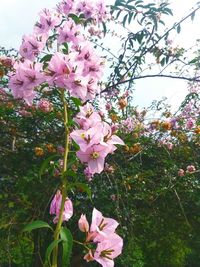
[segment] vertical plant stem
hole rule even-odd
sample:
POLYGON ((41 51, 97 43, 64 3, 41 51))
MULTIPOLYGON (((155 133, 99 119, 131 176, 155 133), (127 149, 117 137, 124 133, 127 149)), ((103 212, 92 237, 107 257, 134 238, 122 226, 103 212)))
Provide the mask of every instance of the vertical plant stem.
MULTIPOLYGON (((55 241, 59 239, 60 230, 62 225, 62 216, 64 209, 65 202, 67 195, 67 179, 66 175, 64 175, 67 170, 67 165, 69 149, 69 135, 68 122, 67 103, 65 98, 64 89, 62 89, 61 96, 62 101, 63 105, 63 119, 65 131, 65 147, 63 161, 62 180, 62 199, 59 217, 58 221, 54 234, 54 239, 55 241)), ((56 245, 53 251, 52 267, 57 267, 58 257, 58 245, 56 245)))

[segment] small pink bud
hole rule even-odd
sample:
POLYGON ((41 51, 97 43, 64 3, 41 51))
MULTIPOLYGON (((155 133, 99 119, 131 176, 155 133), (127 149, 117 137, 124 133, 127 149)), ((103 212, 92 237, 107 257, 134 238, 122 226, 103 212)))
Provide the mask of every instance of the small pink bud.
POLYGON ((181 178, 182 177, 185 175, 185 171, 183 169, 179 169, 178 174, 181 178))
POLYGON ((84 232, 88 232, 89 230, 89 224, 85 215, 82 214, 78 222, 78 224, 80 231, 84 232))

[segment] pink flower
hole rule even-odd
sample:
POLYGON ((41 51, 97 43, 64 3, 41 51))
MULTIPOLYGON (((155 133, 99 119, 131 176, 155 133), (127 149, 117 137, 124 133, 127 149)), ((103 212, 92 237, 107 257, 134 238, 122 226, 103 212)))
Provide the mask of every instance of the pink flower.
POLYGON ((95 79, 99 80, 102 77, 103 73, 103 60, 95 54, 95 52, 93 48, 89 42, 88 43, 84 42, 82 47, 79 49, 79 53, 76 60, 81 61, 84 63, 83 76, 87 76, 88 75, 95 79))
POLYGON ((112 108, 112 107, 111 103, 106 103, 105 108, 106 106, 106 110, 110 111, 112 108))
POLYGON ((69 76, 68 80, 66 81, 66 85, 70 92, 70 95, 82 99, 80 100, 86 101, 87 90, 87 86, 89 81, 89 77, 84 77, 83 78, 82 73, 71 73, 69 76))
POLYGON ((65 55, 61 53, 58 52, 54 54, 49 63, 48 68, 47 79, 50 85, 55 85, 59 87, 66 87, 66 83, 72 68, 70 63, 68 62, 70 61, 68 57, 68 56, 65 55))
POLYGON ((42 64, 38 63, 34 63, 28 60, 26 60, 22 63, 15 63, 14 67, 16 71, 10 78, 9 83, 9 87, 10 87, 15 98, 22 98, 30 105, 34 99, 35 93, 34 89, 39 85, 44 82, 44 77, 42 73, 41 72, 42 68, 42 64))
MULTIPOLYGON (((56 216, 53 221, 55 223, 57 223, 59 218, 60 211, 62 199, 62 195, 60 191, 61 190, 57 190, 57 192, 52 201, 50 207, 50 214, 55 214, 56 216)), ((62 217, 62 221, 67 221, 72 217, 73 213, 73 205, 70 199, 66 198, 65 204, 64 205, 64 209, 62 217)))
POLYGON ((85 130, 90 129, 88 128, 94 127, 97 123, 102 122, 102 120, 99 114, 96 112, 91 104, 87 103, 87 104, 81 107, 80 106, 80 111, 77 115, 75 119, 74 119, 76 123, 78 123, 81 128, 85 130))
POLYGON ((88 182, 92 181, 92 179, 94 175, 95 174, 93 174, 90 172, 88 167, 87 166, 84 170, 84 176, 85 174, 87 181, 88 179, 88 182))
POLYGON ((32 61, 36 58, 43 49, 45 46, 47 38, 47 35, 42 34, 40 35, 36 35, 32 34, 34 35, 23 36, 23 40, 19 50, 21 56, 32 61))
POLYGON ((10 57, 6 56, 2 55, 4 56, 0 56, 0 64, 1 64, 7 68, 11 68, 12 67, 14 63, 14 59, 10 57))
POLYGON ((183 169, 179 169, 178 172, 178 176, 183 177, 185 175, 185 171, 183 169))
POLYGON ((74 0, 66 0, 68 1, 63 0, 63 1, 59 3, 57 9, 58 7, 58 12, 62 13, 66 15, 67 15, 71 12, 72 13, 74 12, 73 8, 74 2, 74 0))
POLYGON ((79 2, 78 3, 78 4, 76 8, 76 11, 79 15, 79 13, 83 13, 85 18, 87 19, 91 18, 94 12, 94 7, 91 2, 92 1, 87 1, 89 0, 85 1, 84 0, 79 2))
POLYGON ((111 218, 107 218, 103 216, 101 212, 94 208, 93 210, 92 217, 92 222, 90 228, 90 233, 92 233, 94 237, 94 241, 96 242, 100 241, 110 235, 114 233, 119 224, 117 221, 111 218), (94 234, 95 232, 95 236, 94 234))
POLYGON ((116 151, 116 146, 114 146, 115 144, 124 145, 124 144, 123 140, 116 135, 112 134, 112 129, 108 123, 104 122, 103 124, 104 126, 103 131, 104 137, 104 141, 107 145, 108 143, 109 149, 109 153, 112 153, 115 149, 116 151))
POLYGON ((41 99, 39 102, 37 107, 39 107, 37 108, 44 112, 49 112, 53 110, 53 106, 51 102, 49 100, 45 99, 41 99))
POLYGON ((120 236, 115 233, 111 234, 105 239, 98 243, 98 244, 93 256, 94 260, 101 264, 104 267, 114 267, 114 263, 113 259, 120 255, 122 252, 123 244, 123 240, 120 236))
POLYGON ((169 150, 172 150, 174 146, 173 143, 169 142, 167 142, 166 145, 169 150))
POLYGON ((104 167, 105 158, 109 152, 109 150, 110 150, 108 146, 103 144, 99 144, 97 145, 93 145, 86 150, 85 152, 81 151, 81 150, 76 153, 78 157, 81 161, 82 163, 86 163, 88 164, 88 168, 90 172, 90 173, 94 174, 95 173, 100 173, 103 171, 104 167))
POLYGON ((189 118, 186 122, 186 126, 188 129, 192 129, 195 123, 193 119, 189 118))
POLYGON ((98 143, 103 142, 102 129, 103 128, 102 124, 98 123, 98 124, 91 128, 87 130, 77 130, 73 131, 70 135, 73 140, 78 144, 81 150, 81 151, 85 152, 89 147, 95 144, 100 144, 98 143))
POLYGON ((60 24, 62 18, 61 17, 58 13, 52 12, 51 11, 47 9, 43 9, 39 14, 40 15, 40 19, 39 20, 35 25, 34 29, 35 33, 46 33, 50 30, 56 26, 60 24))
POLYGON ((78 222, 78 224, 80 231, 84 232, 88 232, 89 230, 89 224, 85 215, 82 214, 78 222))
POLYGON ((80 31, 80 26, 75 24, 73 20, 70 17, 69 20, 65 22, 64 26, 63 27, 58 29, 59 36, 58 37, 58 43, 61 44, 65 42, 69 43, 70 42, 76 44, 84 39, 79 35, 80 31))
POLYGON ((188 165, 186 169, 187 169, 187 172, 192 173, 196 171, 196 170, 195 166, 191 165, 188 165))
POLYGON ((89 251, 84 257, 84 258, 87 262, 94 261, 94 260, 101 264, 104 267, 114 267, 114 262, 113 260, 122 253, 123 244, 123 240, 120 236, 115 233, 112 234, 111 234, 105 239, 104 239, 97 243, 97 247, 96 250, 89 250, 89 251))

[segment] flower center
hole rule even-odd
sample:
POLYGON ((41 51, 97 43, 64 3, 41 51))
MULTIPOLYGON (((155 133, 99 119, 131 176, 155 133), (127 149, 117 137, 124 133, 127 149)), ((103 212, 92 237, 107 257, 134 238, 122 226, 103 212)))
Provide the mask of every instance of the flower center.
POLYGON ((83 133, 79 136, 83 139, 85 139, 85 134, 83 133))
POLYGON ((102 257, 112 260, 113 259, 112 256, 112 252, 114 252, 114 250, 112 249, 109 250, 108 248, 107 250, 103 250, 100 255, 102 257))
POLYGON ((96 159, 101 155, 97 152, 93 152, 91 155, 91 158, 95 160, 96 159))

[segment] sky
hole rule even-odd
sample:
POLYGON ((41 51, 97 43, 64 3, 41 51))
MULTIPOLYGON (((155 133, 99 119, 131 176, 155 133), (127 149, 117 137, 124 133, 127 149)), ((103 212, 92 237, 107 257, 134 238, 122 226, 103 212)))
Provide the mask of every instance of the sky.
MULTIPOLYGON (((59 2, 56 0, 33 0, 35 1, 27 0, 0 0, 0 45, 9 48, 13 47, 18 48, 21 42, 23 34, 28 34, 32 32, 33 25, 37 19, 37 15, 40 10, 44 8, 52 8, 59 2)), ((172 80, 161 78, 152 78, 147 80, 141 80, 137 81, 135 87, 136 87, 134 100, 134 104, 143 107, 150 105, 151 101, 155 99, 160 99, 164 96, 169 97, 169 103, 173 105, 174 110, 184 98, 187 92, 187 83, 179 80, 172 80)), ((186 48, 195 44, 195 40, 199 37, 200 11, 195 17, 194 21, 189 20, 182 25, 181 35, 175 35, 173 40, 175 44, 186 47, 186 48)), ((171 0, 171 5, 174 13, 174 17, 168 18, 167 25, 171 26, 183 16, 189 13, 190 8, 196 4, 198 0, 171 0)), ((112 4, 114 0, 106 0, 106 4, 112 4)))

